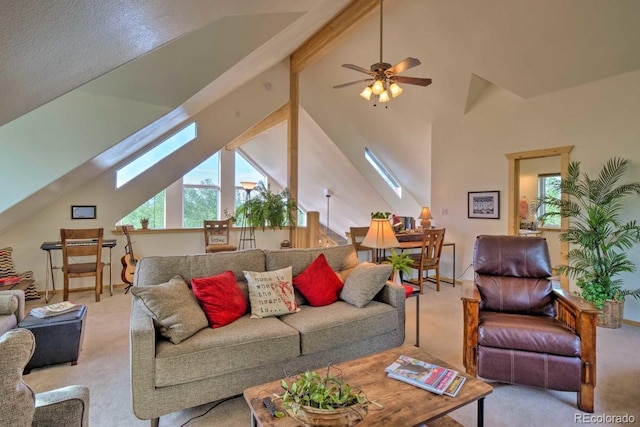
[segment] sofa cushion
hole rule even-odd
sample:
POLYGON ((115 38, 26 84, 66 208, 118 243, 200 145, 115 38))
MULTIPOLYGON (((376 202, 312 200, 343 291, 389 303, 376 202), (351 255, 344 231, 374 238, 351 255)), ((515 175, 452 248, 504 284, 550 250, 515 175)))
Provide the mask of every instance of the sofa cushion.
POLYGON ((321 306, 330 304, 337 301, 339 293, 343 286, 342 281, 331 268, 327 262, 325 256, 321 252, 309 266, 298 275, 293 278, 293 285, 296 290, 300 291, 311 306, 321 306))
POLYGON ((294 277, 298 275, 308 266, 322 253, 325 257, 332 270, 340 275, 340 272, 351 269, 357 266, 358 260, 354 247, 351 245, 340 245, 340 246, 320 248, 300 249, 265 250, 266 262, 266 270, 275 270, 291 266, 292 268, 292 274, 294 277))
POLYGON ((236 282, 234 272, 229 270, 223 273, 213 276, 201 278, 192 278, 191 282, 193 292, 200 303, 203 309, 211 327, 215 328, 224 326, 234 321, 246 313, 247 309, 247 302, 242 291, 236 282))
POLYGON ((398 313, 392 306, 379 302, 373 301, 363 308, 358 308, 343 301, 337 301, 332 304, 320 307, 305 307, 300 312, 281 316, 282 321, 300 332, 301 350, 303 355, 312 354, 351 344, 355 341, 359 341, 398 329, 398 313))
POLYGON ((368 304, 383 287, 391 274, 393 268, 391 264, 376 264, 367 262, 363 262, 356 267, 347 277, 339 297, 350 304, 360 308, 368 304))
POLYGON ((555 317, 555 310, 552 291, 552 282, 545 278, 520 278, 505 276, 489 276, 476 274, 475 282, 481 295, 480 310, 484 310, 523 314, 537 314, 555 317))
POLYGON ((132 295, 140 300, 144 309, 157 325, 161 335, 169 339, 172 343, 177 344, 190 337, 198 331, 208 326, 208 321, 197 300, 182 277, 176 275, 168 282, 152 286, 135 286, 131 288, 132 295))
POLYGON ((478 343, 482 346, 511 349, 566 356, 579 357, 581 352, 580 345, 580 339, 572 330, 556 319, 544 316, 521 315, 515 314, 491 312, 481 312, 479 320, 478 335, 478 343))
POLYGON ((239 251, 208 254, 165 256, 154 256, 141 258, 136 265, 136 273, 134 277, 134 284, 144 286, 154 285, 166 282, 176 275, 181 275, 188 284, 192 278, 212 276, 229 270, 233 271, 237 282, 245 280, 243 270, 256 271, 265 271, 265 257, 262 249, 251 249, 239 251))
POLYGON ((244 274, 248 284, 252 318, 261 318, 296 312, 300 310, 295 300, 294 289, 292 283, 292 278, 291 267, 287 267, 282 269, 264 272, 245 271, 244 274))
POLYGON ((159 387, 187 383, 238 371, 243 371, 257 366, 278 363, 300 356, 300 341, 298 331, 282 322, 276 317, 261 319, 253 319, 247 314, 223 328, 205 328, 177 346, 161 340, 156 347, 155 372, 155 385, 159 387))

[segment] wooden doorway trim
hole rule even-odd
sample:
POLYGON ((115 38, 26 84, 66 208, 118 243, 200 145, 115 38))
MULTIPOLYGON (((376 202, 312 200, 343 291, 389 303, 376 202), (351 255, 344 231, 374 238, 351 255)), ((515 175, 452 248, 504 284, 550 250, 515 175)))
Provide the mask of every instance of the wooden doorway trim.
MULTIPOLYGON (((520 196, 519 186, 520 164, 521 160, 533 159, 559 156, 561 165, 561 178, 565 179, 568 172, 569 154, 574 146, 565 146, 553 148, 511 153, 505 155, 509 162, 508 212, 508 235, 518 235, 519 228, 518 213, 518 207, 520 196)), ((562 264, 567 264, 568 260, 569 243, 560 240, 560 256, 562 264)), ((564 275, 560 277, 560 284, 563 289, 568 290, 568 277, 564 275)), ((564 231, 568 229, 568 218, 562 218, 561 223, 560 230, 564 231)), ((562 195, 563 199, 568 196, 562 195)))

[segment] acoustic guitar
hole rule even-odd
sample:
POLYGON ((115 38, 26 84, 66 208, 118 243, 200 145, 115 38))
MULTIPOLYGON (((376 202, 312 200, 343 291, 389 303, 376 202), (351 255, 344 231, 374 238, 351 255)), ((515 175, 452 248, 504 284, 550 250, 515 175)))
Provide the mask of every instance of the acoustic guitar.
MULTIPOLYGON (((129 285, 132 285, 136 266, 138 259, 134 254, 128 228, 124 226, 122 229, 127 238, 127 243, 125 247, 125 255, 121 259, 122 264, 123 268, 121 275, 122 280, 129 285)), ((128 285, 127 290, 128 292, 129 287, 128 285)))

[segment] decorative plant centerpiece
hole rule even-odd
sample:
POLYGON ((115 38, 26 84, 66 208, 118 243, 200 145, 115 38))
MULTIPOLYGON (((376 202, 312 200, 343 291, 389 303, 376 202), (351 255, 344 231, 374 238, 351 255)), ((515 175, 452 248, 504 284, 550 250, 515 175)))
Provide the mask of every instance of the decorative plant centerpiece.
POLYGON ((274 230, 277 228, 282 229, 283 226, 288 225, 295 228, 295 220, 294 213, 297 208, 296 201, 291 198, 287 187, 278 193, 272 192, 269 185, 265 186, 261 181, 253 190, 250 197, 238 206, 235 214, 235 218, 246 218, 249 225, 256 228, 260 227, 263 231, 268 227, 274 230))
POLYGON ((295 382, 288 384, 285 379, 281 381, 284 392, 282 396, 283 406, 289 414, 308 426, 352 426, 361 421, 367 414, 369 401, 361 390, 352 388, 342 377, 331 375, 330 370, 329 366, 324 377, 314 371, 308 371, 298 376, 295 382))
POLYGON ((568 175, 557 184, 562 195, 569 197, 561 198, 549 196, 537 200, 533 209, 538 210, 543 204, 548 213, 541 216, 541 219, 559 213, 561 217, 569 219, 569 228, 560 234, 560 239, 573 245, 568 254, 569 265, 560 265, 558 271, 576 279, 576 284, 581 290, 582 297, 604 310, 599 319, 598 325, 608 327, 619 327, 623 313, 623 304, 626 296, 640 297, 640 288, 632 290, 623 287, 623 281, 614 277, 623 272, 635 272, 635 265, 628 257, 627 251, 640 241, 640 228, 633 219, 624 223, 619 219, 625 196, 635 194, 640 196, 640 182, 622 184, 618 183, 629 167, 631 161, 613 157, 603 167, 596 179, 591 179, 585 174, 580 175, 580 162, 570 162, 568 169, 568 175))

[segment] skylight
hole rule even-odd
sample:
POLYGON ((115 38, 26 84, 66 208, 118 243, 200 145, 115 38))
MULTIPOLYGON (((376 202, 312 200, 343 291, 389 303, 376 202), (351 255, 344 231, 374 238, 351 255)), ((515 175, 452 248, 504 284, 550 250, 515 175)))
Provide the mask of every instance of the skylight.
POLYGON ((389 186, 396 194, 400 199, 402 196, 402 188, 398 182, 384 165, 375 155, 371 150, 365 147, 365 157, 371 165, 378 173, 381 177, 389 186))
POLYGON ((119 188, 151 167, 163 159, 196 138, 197 125, 193 122, 134 160, 116 171, 116 188, 119 188))

